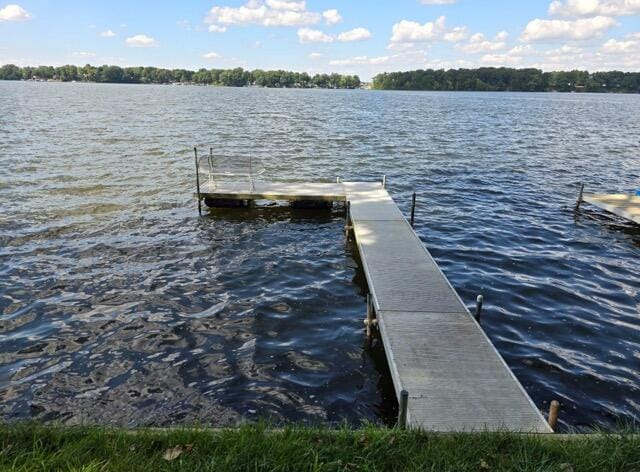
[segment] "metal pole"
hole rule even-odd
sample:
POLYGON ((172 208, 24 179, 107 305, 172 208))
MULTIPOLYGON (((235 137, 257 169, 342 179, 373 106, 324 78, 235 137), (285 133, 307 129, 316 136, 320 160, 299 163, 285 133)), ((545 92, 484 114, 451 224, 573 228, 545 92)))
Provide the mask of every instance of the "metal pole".
POLYGON ((553 400, 550 404, 549 412, 548 417, 548 422, 551 428, 555 431, 557 424, 559 409, 560 404, 557 400, 553 400))
POLYGON ((580 208, 581 204, 583 200, 584 183, 581 183, 579 194, 575 207, 575 211, 578 211, 580 208))
POLYGON ((365 323, 366 327, 366 331, 367 339, 371 341, 373 334, 373 327, 375 322, 374 319, 374 313, 372 299, 370 292, 367 295, 367 310, 365 323))
POLYGON ((408 399, 409 395, 408 391, 403 389, 400 394, 399 409, 397 425, 399 429, 405 429, 407 424, 407 417, 408 399))
POLYGON ((350 224, 351 215, 350 214, 350 205, 351 205, 350 201, 347 201, 346 204, 345 228, 345 236, 347 239, 349 235, 349 231, 350 231, 352 227, 350 224))
POLYGON ((383 189, 386 188, 386 175, 383 175, 382 180, 382 187, 383 189))
POLYGON ((483 298, 482 294, 477 296, 476 305, 475 318, 478 323, 480 323, 481 316, 483 304, 483 298))
POLYGON ((199 171, 198 160, 197 149, 198 148, 194 147, 195 162, 196 168, 196 175, 197 189, 198 209, 200 217, 202 215, 201 200, 200 190, 199 171))
POLYGON ((413 192, 412 199, 411 215, 410 219, 410 223, 412 228, 414 227, 415 209, 416 203, 416 192, 413 192))

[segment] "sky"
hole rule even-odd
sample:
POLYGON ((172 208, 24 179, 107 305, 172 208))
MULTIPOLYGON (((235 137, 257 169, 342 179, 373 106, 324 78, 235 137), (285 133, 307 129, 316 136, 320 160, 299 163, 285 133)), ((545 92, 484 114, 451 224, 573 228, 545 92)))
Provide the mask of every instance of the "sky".
POLYGON ((17 3, 4 3, 0 0, 0 64, 11 63, 21 65, 106 64, 196 69, 209 68, 283 69, 313 73, 332 72, 356 74, 366 81, 379 72, 434 68, 470 68, 482 66, 534 67, 546 70, 613 70, 640 71, 640 0, 381 0, 376 2, 361 0, 184 0, 180 2, 137 1, 21 0, 17 3))

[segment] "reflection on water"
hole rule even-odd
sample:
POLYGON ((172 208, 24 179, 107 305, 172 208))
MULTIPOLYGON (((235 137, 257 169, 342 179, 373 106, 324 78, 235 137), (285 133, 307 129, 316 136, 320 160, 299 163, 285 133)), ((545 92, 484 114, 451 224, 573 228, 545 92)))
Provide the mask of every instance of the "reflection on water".
POLYGON ((580 180, 597 191, 632 191, 640 180, 640 96, 601 95, 438 93, 289 90, 0 82, 0 311, 0 410, 6 420, 38 418, 118 424, 229 424, 262 417, 280 421, 335 422, 386 419, 393 414, 392 392, 381 346, 365 347, 362 330, 364 282, 354 247, 344 244, 342 211, 317 212, 275 207, 215 211, 200 219, 193 198, 192 145, 213 146, 216 153, 230 155, 251 153, 265 162, 270 180, 377 180, 386 173, 391 193, 406 214, 413 189, 418 193, 416 229, 461 296, 471 306, 479 292, 485 296, 483 327, 541 409, 553 398, 561 399, 563 425, 579 426, 640 420, 640 230, 587 206, 576 216, 572 209, 580 180))

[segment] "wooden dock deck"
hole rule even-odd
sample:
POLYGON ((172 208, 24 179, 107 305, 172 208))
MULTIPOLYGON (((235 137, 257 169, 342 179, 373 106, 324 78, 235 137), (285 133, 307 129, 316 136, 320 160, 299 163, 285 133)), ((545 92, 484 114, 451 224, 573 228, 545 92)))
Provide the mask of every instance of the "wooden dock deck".
POLYGON ((604 210, 636 223, 640 225, 640 196, 625 194, 583 194, 582 200, 604 210))
POLYGON ((360 254, 397 396, 405 389, 408 393, 407 422, 408 426, 433 431, 475 431, 492 430, 543 433, 553 432, 550 427, 476 321, 472 316, 387 192, 380 183, 343 182, 338 184, 255 184, 255 192, 240 191, 235 195, 232 189, 222 188, 215 192, 200 192, 210 198, 243 198, 289 200, 318 198, 322 200, 345 200, 349 202, 351 223, 360 254))

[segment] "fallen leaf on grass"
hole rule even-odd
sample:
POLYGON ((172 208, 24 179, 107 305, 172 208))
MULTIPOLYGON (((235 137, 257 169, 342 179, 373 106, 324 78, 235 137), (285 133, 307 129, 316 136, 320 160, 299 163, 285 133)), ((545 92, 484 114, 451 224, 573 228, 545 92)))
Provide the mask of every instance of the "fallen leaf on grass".
POLYGON ((183 450, 182 446, 175 446, 175 447, 167 449, 164 453, 163 455, 163 459, 167 461, 172 461, 179 457, 183 452, 183 450))
POLYGON ((561 472, 573 472, 574 470, 572 465, 568 463, 564 463, 560 464, 559 468, 561 472))
POLYGON ((487 462, 483 459, 480 462, 480 470, 486 471, 491 470, 491 468, 487 462))

